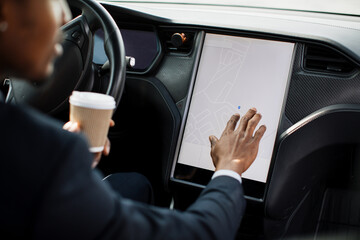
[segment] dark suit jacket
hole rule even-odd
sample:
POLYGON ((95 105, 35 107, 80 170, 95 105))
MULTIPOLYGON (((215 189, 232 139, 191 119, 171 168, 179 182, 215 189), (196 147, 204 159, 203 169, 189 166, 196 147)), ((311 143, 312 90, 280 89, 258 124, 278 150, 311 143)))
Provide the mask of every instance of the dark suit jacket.
POLYGON ((0 103, 0 125, 1 131, 0 148, 1 152, 0 183, 1 196, 0 201, 0 237, 9 236, 10 238, 60 239, 188 239, 233 239, 242 217, 245 205, 242 188, 238 181, 226 176, 218 177, 212 180, 195 203, 185 212, 174 211, 134 202, 118 196, 111 189, 91 167, 92 156, 88 151, 87 143, 81 136, 62 130, 62 125, 34 111, 27 108, 0 103))

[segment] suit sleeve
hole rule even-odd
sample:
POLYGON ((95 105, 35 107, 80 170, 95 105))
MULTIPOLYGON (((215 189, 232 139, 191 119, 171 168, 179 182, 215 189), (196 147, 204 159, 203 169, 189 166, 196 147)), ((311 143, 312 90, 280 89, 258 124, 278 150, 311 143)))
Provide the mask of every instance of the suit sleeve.
POLYGON ((34 230, 35 238, 40 239, 166 239, 233 239, 241 220, 245 206, 242 188, 238 181, 230 177, 224 176, 218 177, 212 180, 195 203, 185 212, 160 208, 143 204, 119 197, 111 189, 90 166, 92 157, 88 152, 86 144, 78 138, 73 138, 65 149, 59 150, 59 165, 51 180, 49 180, 48 187, 44 192, 36 218, 34 230))

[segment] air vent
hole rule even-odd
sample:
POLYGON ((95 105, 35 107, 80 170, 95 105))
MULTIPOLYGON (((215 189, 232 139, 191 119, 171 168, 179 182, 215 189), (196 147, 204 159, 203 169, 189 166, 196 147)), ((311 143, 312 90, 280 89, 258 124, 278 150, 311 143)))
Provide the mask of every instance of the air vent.
POLYGON ((309 71, 313 71, 320 72, 338 74, 346 74, 352 72, 355 68, 354 64, 353 64, 346 58, 335 51, 325 47, 312 45, 305 46, 304 68, 309 71))
POLYGON ((162 40, 165 45, 165 48, 166 52, 176 53, 183 54, 187 54, 191 52, 193 46, 193 42, 195 34, 194 32, 185 31, 177 30, 166 30, 162 32, 162 40))

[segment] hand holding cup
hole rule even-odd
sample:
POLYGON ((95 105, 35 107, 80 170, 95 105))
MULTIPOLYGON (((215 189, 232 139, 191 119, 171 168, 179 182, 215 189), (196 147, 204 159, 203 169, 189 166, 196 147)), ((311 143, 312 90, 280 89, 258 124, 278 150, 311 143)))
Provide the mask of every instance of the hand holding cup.
POLYGON ((110 120, 115 108, 115 101, 113 97, 108 95, 96 93, 74 91, 71 96, 69 101, 70 103, 70 121, 64 125, 63 129, 73 132, 78 132, 82 131, 87 138, 90 146, 89 151, 94 153, 95 155, 92 167, 95 167, 98 163, 102 154, 108 155, 110 151, 110 142, 107 137, 109 126, 114 126, 114 121, 110 120))
POLYGON ((96 93, 88 92, 84 92, 74 91, 70 98, 70 122, 77 122, 80 126, 82 131, 88 139, 90 147, 89 150, 94 153, 103 151, 107 138, 109 128, 109 124, 112 115, 115 108, 115 101, 113 97, 108 95, 96 93))

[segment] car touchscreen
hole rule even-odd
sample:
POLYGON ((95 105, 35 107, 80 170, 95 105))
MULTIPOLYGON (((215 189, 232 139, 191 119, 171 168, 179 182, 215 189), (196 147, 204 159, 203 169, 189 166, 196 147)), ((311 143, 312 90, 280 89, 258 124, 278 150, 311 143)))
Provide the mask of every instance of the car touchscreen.
POLYGON ((206 34, 203 48, 191 98, 189 102, 186 120, 183 124, 182 138, 179 142, 177 164, 213 171, 214 167, 210 155, 209 135, 220 136, 232 114, 237 113, 243 116, 249 108, 254 107, 263 115, 259 125, 266 124, 267 130, 260 143, 258 155, 251 167, 242 175, 243 178, 265 183, 267 178, 283 104, 292 62, 294 44, 286 42, 239 37, 214 34, 206 34))

